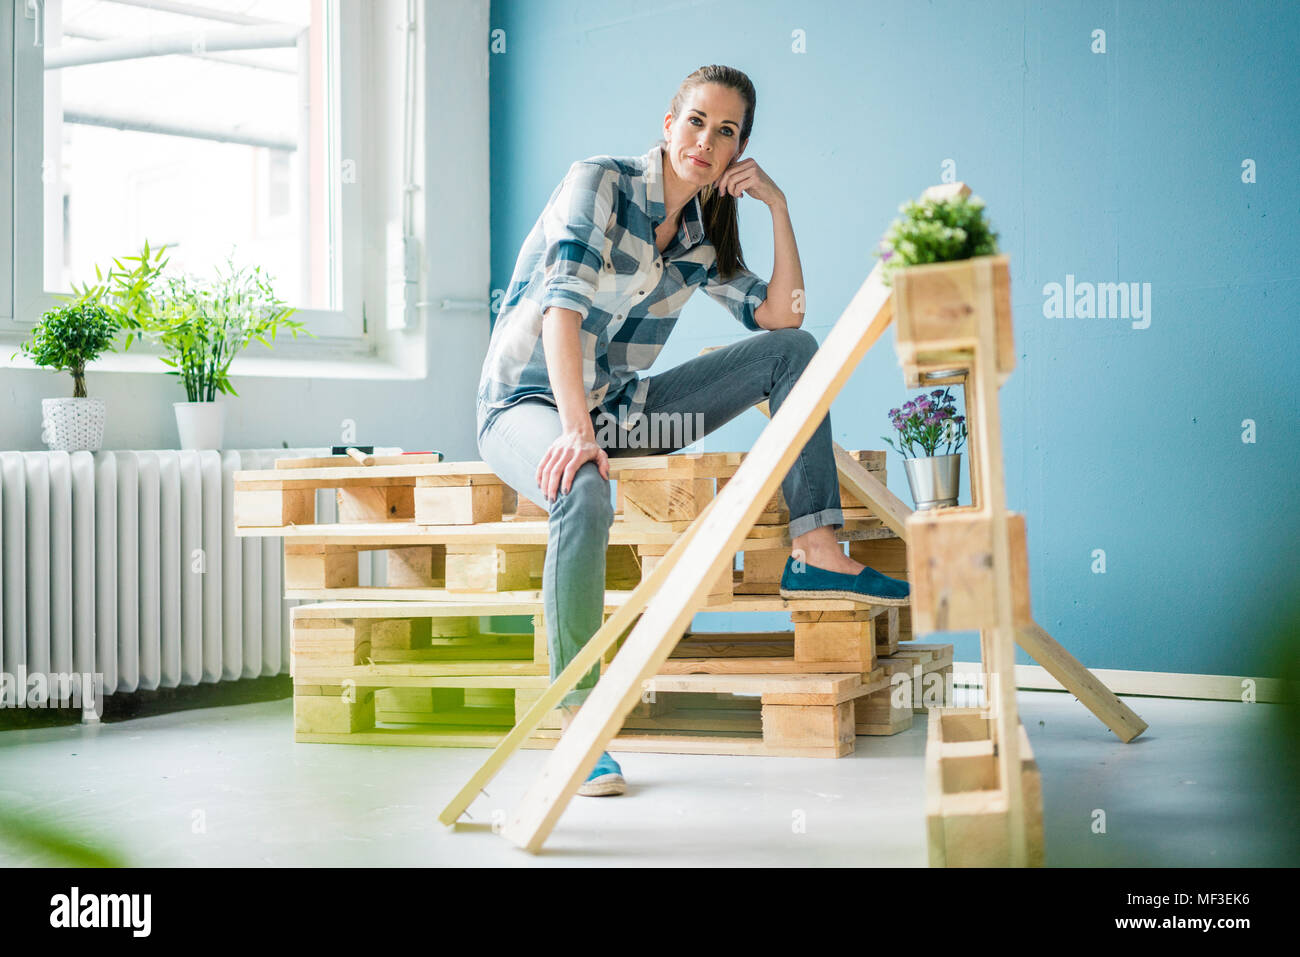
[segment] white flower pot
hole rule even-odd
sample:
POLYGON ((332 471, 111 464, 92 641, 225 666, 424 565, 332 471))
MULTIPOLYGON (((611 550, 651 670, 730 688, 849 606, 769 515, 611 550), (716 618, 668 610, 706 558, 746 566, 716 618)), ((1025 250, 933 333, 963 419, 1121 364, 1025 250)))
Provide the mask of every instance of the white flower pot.
POLYGON ((58 451, 99 450, 102 445, 106 407, 103 399, 83 397, 78 398, 62 397, 42 399, 42 439, 50 449, 58 451))
POLYGON ((224 435, 224 405, 214 401, 173 403, 176 417, 181 449, 221 449, 224 435))

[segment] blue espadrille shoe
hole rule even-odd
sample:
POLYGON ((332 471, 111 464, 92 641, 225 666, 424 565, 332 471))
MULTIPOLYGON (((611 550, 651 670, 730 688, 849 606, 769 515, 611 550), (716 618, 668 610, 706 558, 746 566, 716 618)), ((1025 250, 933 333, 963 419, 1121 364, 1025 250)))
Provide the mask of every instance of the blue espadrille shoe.
POLYGON ((888 577, 866 566, 858 575, 835 572, 801 563, 801 570, 796 571, 795 561, 792 555, 787 561, 780 582, 780 595, 784 598, 840 598, 871 604, 894 606, 907 606, 910 602, 910 584, 906 581, 888 577))
POLYGON ((585 783, 578 790, 578 794, 586 796, 601 796, 620 795, 626 792, 626 783, 621 773, 621 767, 607 752, 603 752, 585 783))

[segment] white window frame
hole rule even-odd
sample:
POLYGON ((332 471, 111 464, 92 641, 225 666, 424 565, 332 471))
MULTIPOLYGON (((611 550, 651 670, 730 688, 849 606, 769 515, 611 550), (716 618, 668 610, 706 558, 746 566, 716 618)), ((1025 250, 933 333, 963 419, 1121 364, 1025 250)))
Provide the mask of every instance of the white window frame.
MULTIPOLYGON (((342 162, 363 157, 368 139, 387 136, 384 109, 362 110, 367 78, 384 48, 358 3, 325 0, 328 7, 326 42, 336 42, 338 68, 331 71, 337 112, 329 147, 339 183, 334 202, 342 298, 341 309, 296 309, 293 319, 303 322, 318 338, 278 336, 273 350, 261 357, 253 346, 234 361, 231 374, 307 374, 290 368, 292 364, 333 366, 335 376, 359 357, 374 360, 383 350, 385 303, 373 301, 376 293, 383 298, 386 251, 382 227, 363 215, 367 203, 381 203, 383 178, 358 174, 351 180, 342 179, 342 162)), ((0 199, 14 200, 0 205, 13 211, 13 223, 0 223, 0 347, 6 361, 19 342, 27 338, 41 313, 59 304, 54 293, 43 289, 43 194, 40 173, 45 153, 43 122, 44 46, 35 46, 36 20, 26 17, 27 0, 0 0, 0 51, 11 52, 12 85, 0 111, 0 148, 12 161, 13 176, 0 186, 0 199)), ((133 344, 129 353, 107 355, 96 362, 96 369, 166 372, 156 358, 161 353, 147 343, 133 344)), ((395 355, 398 365, 373 367, 374 374, 413 378, 418 371, 395 355)), ((123 251, 105 249, 101 262, 123 251)), ((44 0, 36 0, 43 16, 44 0)))

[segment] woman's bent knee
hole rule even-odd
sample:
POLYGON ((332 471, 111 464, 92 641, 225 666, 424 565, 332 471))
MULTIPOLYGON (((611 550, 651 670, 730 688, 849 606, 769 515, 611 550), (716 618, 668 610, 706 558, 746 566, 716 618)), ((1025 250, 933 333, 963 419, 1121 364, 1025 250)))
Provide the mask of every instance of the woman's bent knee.
POLYGON ((613 524, 614 512, 611 500, 609 480, 603 477, 594 462, 586 462, 575 472, 572 484, 568 492, 560 491, 552 504, 551 516, 579 517, 592 524, 606 528, 613 524))

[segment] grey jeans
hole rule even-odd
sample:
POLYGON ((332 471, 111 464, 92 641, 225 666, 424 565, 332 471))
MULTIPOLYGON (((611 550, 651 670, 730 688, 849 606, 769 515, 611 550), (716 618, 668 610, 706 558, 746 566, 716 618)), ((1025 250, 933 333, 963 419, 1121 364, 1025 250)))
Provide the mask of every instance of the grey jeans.
MULTIPOLYGON (((478 447, 483 461, 510 487, 548 512, 548 540, 543 573, 543 610, 549 645, 550 675, 553 681, 603 623, 607 537, 614 517, 610 482, 601 476, 595 462, 587 461, 577 469, 570 489, 548 502, 536 482, 536 470, 547 449, 563 432, 557 408, 544 398, 529 398, 500 409, 478 408, 478 447)), ((815 336, 803 329, 780 329, 759 333, 649 377, 642 429, 625 429, 608 416, 592 412, 597 441, 610 457, 661 454, 676 451, 718 428, 766 398, 772 411, 777 411, 818 347, 815 336)), ((800 452, 781 484, 790 515, 789 532, 793 538, 824 525, 841 528, 843 521, 828 413, 800 452)), ((562 701, 568 706, 581 705, 599 678, 599 666, 595 666, 562 701)))

